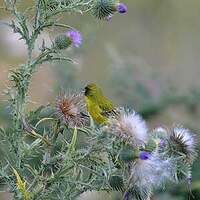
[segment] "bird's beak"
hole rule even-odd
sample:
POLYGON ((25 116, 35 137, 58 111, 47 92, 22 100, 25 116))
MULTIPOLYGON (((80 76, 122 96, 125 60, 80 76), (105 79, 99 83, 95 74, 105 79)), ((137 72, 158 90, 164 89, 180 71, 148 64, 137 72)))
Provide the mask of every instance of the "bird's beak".
POLYGON ((80 92, 83 94, 85 93, 85 88, 81 88, 80 92))

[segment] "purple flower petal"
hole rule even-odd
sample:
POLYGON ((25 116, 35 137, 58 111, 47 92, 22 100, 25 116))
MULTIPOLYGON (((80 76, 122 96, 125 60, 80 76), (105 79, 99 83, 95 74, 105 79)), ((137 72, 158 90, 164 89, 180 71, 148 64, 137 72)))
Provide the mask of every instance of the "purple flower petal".
POLYGON ((67 35, 70 39, 72 43, 75 47, 79 47, 82 43, 82 37, 79 31, 75 30, 71 30, 66 33, 67 35))
POLYGON ((114 15, 110 15, 106 17, 107 22, 108 21, 112 21, 111 20, 113 16, 114 15))
POLYGON ((116 8, 119 13, 125 13, 129 10, 128 9, 127 5, 123 3, 119 3, 118 5, 117 3, 117 8, 116 8))
POLYGON ((146 160, 150 158, 151 157, 151 153, 150 153, 146 151, 140 151, 139 156, 140 159, 142 160, 146 160))

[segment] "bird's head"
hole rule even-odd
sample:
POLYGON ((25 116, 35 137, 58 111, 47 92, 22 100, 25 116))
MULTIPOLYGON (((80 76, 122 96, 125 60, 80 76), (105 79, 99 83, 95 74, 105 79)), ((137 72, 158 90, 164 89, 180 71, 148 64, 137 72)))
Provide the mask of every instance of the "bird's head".
POLYGON ((92 96, 90 97, 94 96, 94 97, 98 95, 102 95, 101 87, 100 89, 96 84, 92 83, 88 84, 84 89, 84 92, 85 96, 92 96))

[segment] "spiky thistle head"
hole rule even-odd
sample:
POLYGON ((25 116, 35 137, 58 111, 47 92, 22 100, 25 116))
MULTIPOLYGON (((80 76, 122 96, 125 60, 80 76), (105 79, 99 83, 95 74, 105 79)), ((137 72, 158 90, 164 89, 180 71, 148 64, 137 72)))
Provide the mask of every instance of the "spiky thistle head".
POLYGON ((71 44, 71 40, 69 39, 70 38, 65 35, 67 34, 63 34, 59 35, 55 38, 54 43, 54 47, 61 50, 64 49, 68 48, 71 44))
POLYGON ((184 128, 180 126, 181 127, 177 127, 173 128, 168 138, 169 146, 173 154, 184 155, 185 157, 185 161, 191 164, 192 164, 197 155, 196 149, 197 143, 197 138, 195 138, 192 132, 188 129, 184 128))
POLYGON ((67 49, 69 47, 73 45, 73 46, 78 47, 82 44, 82 36, 80 32, 74 29, 72 29, 68 31, 64 34, 59 35, 55 38, 54 43, 54 47, 61 50, 63 49, 67 49))
POLYGON ((73 94, 69 93, 61 93, 56 99, 56 107, 57 115, 60 119, 61 121, 66 123, 71 127, 78 127, 82 126, 86 123, 87 119, 85 113, 84 115, 85 109, 85 104, 82 95, 77 93, 73 94))
POLYGON ((139 115, 134 111, 127 111, 122 108, 119 112, 119 113, 118 117, 114 118, 110 118, 106 127, 106 131, 115 135, 121 138, 130 144, 134 147, 143 146, 148 140, 148 131, 146 123, 142 118, 140 115, 139 115))
POLYGON ((95 4, 92 11, 94 16, 99 19, 106 19, 110 16, 114 14, 117 10, 116 8, 116 4, 119 3, 115 0, 97 0, 95 3, 95 4))

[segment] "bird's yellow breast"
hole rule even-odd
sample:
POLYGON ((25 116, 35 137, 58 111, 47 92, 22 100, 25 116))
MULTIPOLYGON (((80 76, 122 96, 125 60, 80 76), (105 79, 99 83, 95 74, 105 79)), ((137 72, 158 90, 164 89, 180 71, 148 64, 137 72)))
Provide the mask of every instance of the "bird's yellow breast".
POLYGON ((106 123, 107 121, 107 117, 103 116, 102 114, 102 110, 97 103, 93 101, 89 98, 86 95, 85 98, 87 109, 90 114, 94 120, 96 122, 100 124, 106 123))

